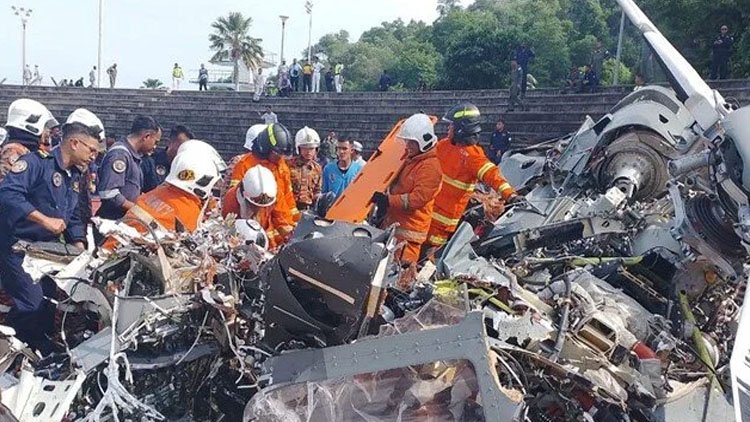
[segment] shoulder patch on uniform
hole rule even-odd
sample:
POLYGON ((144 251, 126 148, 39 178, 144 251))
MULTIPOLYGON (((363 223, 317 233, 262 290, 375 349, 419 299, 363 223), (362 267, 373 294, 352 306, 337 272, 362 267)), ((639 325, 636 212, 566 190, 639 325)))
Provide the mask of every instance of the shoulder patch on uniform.
POLYGON ((157 165, 156 168, 156 172, 159 176, 163 176, 167 174, 166 167, 162 165, 157 165))
POLYGON ((120 159, 113 161, 112 165, 112 169, 117 173, 122 173, 127 169, 127 165, 125 161, 123 160, 118 160, 120 159))
POLYGON ((12 165, 11 170, 12 173, 21 173, 27 170, 28 166, 28 162, 26 160, 20 159, 19 159, 12 165))
POLYGON ((63 185, 62 184, 63 178, 61 173, 57 172, 54 172, 52 178, 52 182, 55 187, 59 187, 63 185))

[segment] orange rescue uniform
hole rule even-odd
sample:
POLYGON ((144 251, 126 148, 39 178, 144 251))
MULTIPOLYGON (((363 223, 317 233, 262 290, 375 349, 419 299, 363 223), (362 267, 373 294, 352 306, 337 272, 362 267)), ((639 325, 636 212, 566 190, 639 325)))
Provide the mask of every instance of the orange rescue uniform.
MULTIPOLYGON (((285 238, 273 227, 272 217, 275 204, 270 207, 257 207, 257 214, 251 218, 258 222, 264 230, 269 240, 268 249, 272 250, 285 243, 285 238)), ((233 214, 240 218, 247 218, 242 215, 238 194, 239 185, 229 189, 222 201, 222 215, 225 219, 229 214, 233 214)))
MULTIPOLYGON (((190 232, 195 231, 202 217, 203 203, 199 198, 184 191, 168 183, 163 183, 153 190, 141 195, 136 199, 135 206, 129 210, 123 218, 123 222, 133 227, 144 235, 149 229, 142 223, 151 223, 151 219, 168 231, 175 232, 180 228, 190 232)), ((118 243, 111 237, 106 239, 102 246, 105 250, 114 250, 118 243)))
POLYGON ((477 145, 457 145, 452 143, 450 139, 446 138, 439 141, 436 150, 443 174, 442 179, 442 186, 436 198, 430 227, 426 244, 432 247, 444 245, 456 229, 478 182, 483 183, 502 195, 503 199, 507 199, 515 193, 514 189, 503 177, 498 167, 487 158, 481 146, 477 145))
POLYGON ((277 184, 277 200, 273 209, 271 219, 274 226, 280 233, 281 237, 285 237, 292 232, 296 223, 300 218, 300 213, 297 208, 292 189, 291 172, 285 159, 281 158, 277 164, 265 159, 260 158, 251 152, 244 155, 233 168, 230 178, 230 188, 236 186, 241 183, 246 172, 251 168, 257 165, 261 165, 267 168, 274 174, 277 184))
POLYGON ((395 223, 400 224, 395 233, 396 239, 407 243, 400 256, 401 263, 417 263, 421 247, 427 238, 432 218, 434 201, 441 187, 441 169, 436 150, 434 149, 407 160, 397 179, 390 189, 388 197, 389 205, 383 227, 389 226, 395 223))

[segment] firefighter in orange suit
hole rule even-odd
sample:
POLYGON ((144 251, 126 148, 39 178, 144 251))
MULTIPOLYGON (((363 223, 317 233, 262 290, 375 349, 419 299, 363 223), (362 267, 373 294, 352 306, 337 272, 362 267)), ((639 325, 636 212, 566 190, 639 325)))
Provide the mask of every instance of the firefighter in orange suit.
POLYGON ((230 188, 240 184, 248 170, 258 164, 270 170, 274 174, 278 187, 278 193, 271 219, 273 225, 283 238, 289 238, 300 215, 296 205, 292 189, 291 172, 284 156, 290 156, 293 148, 292 138, 288 130, 282 124, 269 124, 257 137, 252 145, 252 151, 241 158, 234 167, 230 176, 230 188))
POLYGON ((382 206, 387 200, 387 211, 382 228, 398 223, 395 235, 399 242, 404 242, 405 246, 397 256, 402 265, 417 262, 422 245, 426 240, 432 217, 434 201, 441 187, 441 169, 435 148, 437 140, 432 122, 426 114, 416 114, 405 120, 398 137, 406 142, 407 161, 396 180, 391 186, 387 194, 376 194, 375 202, 382 206))
MULTIPOLYGON (((221 179, 221 172, 227 168, 224 161, 213 147, 203 141, 189 140, 180 146, 164 183, 153 190, 138 197, 135 205, 123 218, 124 222, 145 233, 147 229, 142 223, 157 223, 157 227, 170 231, 195 231, 202 219, 214 186, 221 179)), ((105 249, 111 249, 112 244, 108 241, 105 245, 105 249)))
POLYGON ((469 103, 464 103, 451 108, 442 119, 451 123, 447 137, 438 142, 436 150, 442 171, 442 186, 436 198, 430 227, 425 247, 432 250, 444 245, 456 229, 477 183, 481 182, 500 194, 506 203, 515 202, 518 197, 513 188, 503 177, 498 167, 487 158, 482 147, 478 145, 481 128, 481 115, 477 107, 469 103))
POLYGON ((240 220, 255 221, 259 224, 258 231, 265 231, 268 242, 267 247, 270 251, 283 244, 285 239, 273 226, 272 217, 274 206, 277 200, 277 185, 274 174, 263 165, 257 165, 246 172, 241 184, 230 189, 225 196, 222 203, 222 216, 226 218, 229 214, 233 214, 240 220))

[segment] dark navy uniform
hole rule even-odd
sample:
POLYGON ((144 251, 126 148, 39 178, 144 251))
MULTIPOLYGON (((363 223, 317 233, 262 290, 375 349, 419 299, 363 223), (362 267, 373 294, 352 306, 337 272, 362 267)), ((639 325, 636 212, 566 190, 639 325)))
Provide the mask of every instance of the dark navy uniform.
POLYGON ((12 305, 7 321, 17 332, 20 339, 27 342, 33 347, 44 349, 45 335, 51 333, 54 325, 54 306, 43 301, 44 294, 51 296, 54 291, 44 291, 40 283, 34 283, 31 277, 22 268, 25 253, 12 251, 12 246, 19 240, 34 241, 53 241, 61 237, 28 220, 27 215, 36 210, 48 217, 63 219, 67 225, 63 236, 67 242, 85 241, 86 227, 81 221, 77 210, 79 205, 78 192, 86 187, 80 185, 81 172, 76 168, 64 170, 60 149, 56 148, 49 154, 37 152, 22 156, 13 166, 0 186, 0 276, 4 292, 12 298, 12 305))
POLYGON ((506 129, 500 132, 496 131, 492 134, 489 150, 490 152, 489 157, 492 162, 496 164, 500 163, 502 155, 511 148, 512 137, 506 129))
POLYGON ((99 168, 97 189, 101 200, 101 206, 96 215, 106 219, 116 220, 122 218, 126 211, 121 207, 126 200, 134 202, 142 192, 143 180, 143 175, 140 164, 142 159, 141 154, 137 153, 127 141, 119 141, 108 150, 99 168))
POLYGON ((162 148, 153 154, 142 159, 141 163, 141 167, 143 174, 143 183, 142 192, 145 193, 154 189, 160 185, 165 181, 166 177, 169 172, 171 164, 166 152, 166 148, 162 148))

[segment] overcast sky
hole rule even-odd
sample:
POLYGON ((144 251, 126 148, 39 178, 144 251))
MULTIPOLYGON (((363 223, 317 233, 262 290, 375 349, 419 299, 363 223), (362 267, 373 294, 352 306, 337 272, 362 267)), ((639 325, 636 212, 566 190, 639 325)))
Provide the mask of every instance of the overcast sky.
MULTIPOLYGON (((105 69, 114 62, 118 63, 118 87, 139 87, 145 78, 158 78, 167 84, 174 62, 180 63, 186 73, 194 71, 211 57, 208 40, 211 24, 217 17, 237 10, 253 18, 252 36, 263 39, 262 45, 265 50, 279 54, 281 39, 280 15, 289 15, 286 27, 285 57, 296 55, 307 46, 308 18, 304 9, 305 0, 104 0, 104 36, 102 65, 105 69)), ((7 78, 6 83, 21 83, 21 22, 11 9, 12 4, 33 9, 27 28, 27 64, 38 64, 45 79, 44 84, 51 84, 50 75, 57 80, 84 77, 88 85, 88 72, 97 61, 98 0, 0 0, 0 80, 7 78)), ((316 0, 314 5, 312 35, 313 43, 324 34, 345 29, 351 34, 351 40, 357 40, 362 32, 383 22, 401 18, 407 22, 412 19, 431 23, 437 16, 437 0, 378 0, 372 1, 316 0)), ((198 88, 188 84, 189 90, 198 88)))

